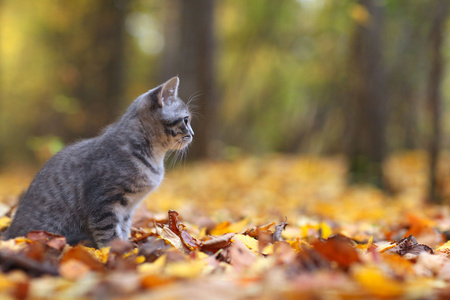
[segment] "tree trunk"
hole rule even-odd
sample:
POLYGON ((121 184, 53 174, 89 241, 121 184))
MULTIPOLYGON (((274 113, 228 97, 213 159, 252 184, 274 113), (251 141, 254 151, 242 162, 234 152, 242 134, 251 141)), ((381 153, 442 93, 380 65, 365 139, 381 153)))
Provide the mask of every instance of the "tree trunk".
POLYGON ((369 16, 366 22, 357 24, 353 39, 351 55, 351 102, 350 123, 349 158, 351 182, 371 183, 382 188, 382 163, 385 156, 386 148, 385 134, 386 114, 384 71, 382 56, 382 46, 381 35, 383 24, 383 8, 378 0, 360 0, 359 4, 368 11, 369 16))
POLYGON ((124 21, 126 10, 126 1, 94 1, 92 7, 82 18, 80 26, 69 35, 60 36, 56 39, 60 48, 64 49, 62 55, 68 69, 72 69, 76 79, 65 84, 63 92, 70 97, 75 97, 79 101, 83 115, 77 127, 64 138, 68 140, 81 137, 89 137, 97 135, 102 128, 116 119, 121 112, 122 106, 124 68, 123 70, 124 52, 124 21))
POLYGON ((437 165, 439 153, 441 134, 442 105, 441 86, 443 74, 444 59, 441 50, 444 40, 445 25, 448 9, 448 4, 447 0, 440 0, 436 2, 435 11, 430 29, 431 63, 427 92, 427 95, 430 113, 432 130, 429 148, 430 167, 429 170, 429 202, 440 203, 442 199, 439 196, 437 192, 437 165))
MULTIPOLYGON (((215 41, 214 32, 215 28, 214 19, 215 0, 182 0, 177 3, 180 14, 178 35, 171 32, 172 37, 180 36, 181 41, 177 51, 174 51, 172 59, 178 62, 172 76, 178 74, 180 78, 180 95, 184 101, 189 101, 193 96, 195 109, 194 110, 199 114, 193 118, 192 126, 195 133, 194 140, 192 147, 189 153, 189 157, 196 159, 204 158, 212 155, 211 150, 211 140, 213 139, 215 131, 216 113, 218 102, 215 93, 215 65, 214 61, 215 41)), ((167 64, 164 73, 166 73, 167 69, 174 68, 173 64, 167 64)), ((170 58, 165 58, 166 62, 170 61, 170 58)), ((174 44, 169 41, 170 45, 174 44)))

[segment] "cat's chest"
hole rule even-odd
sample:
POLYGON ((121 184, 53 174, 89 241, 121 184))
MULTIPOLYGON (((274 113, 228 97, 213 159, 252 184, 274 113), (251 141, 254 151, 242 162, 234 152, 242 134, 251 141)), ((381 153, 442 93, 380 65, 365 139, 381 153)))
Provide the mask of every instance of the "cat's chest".
POLYGON ((128 193, 124 195, 127 201, 126 200, 127 206, 117 205, 116 210, 117 215, 124 217, 132 214, 137 205, 150 193, 159 186, 162 181, 164 174, 150 174, 145 174, 138 183, 138 187, 136 191, 132 193, 128 193))
POLYGON ((162 168, 155 172, 154 170, 147 168, 140 168, 140 173, 139 180, 136 182, 139 186, 138 192, 132 193, 127 195, 133 204, 139 202, 148 194, 158 187, 161 183, 163 179, 164 175, 164 169, 162 168))

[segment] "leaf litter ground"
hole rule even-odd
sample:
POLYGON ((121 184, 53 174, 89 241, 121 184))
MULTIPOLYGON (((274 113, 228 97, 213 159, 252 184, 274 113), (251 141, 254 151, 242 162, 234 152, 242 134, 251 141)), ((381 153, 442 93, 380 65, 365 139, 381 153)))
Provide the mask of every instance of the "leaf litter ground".
MULTIPOLYGON (((130 242, 114 241, 110 247, 99 249, 67 245, 64 237, 45 232, 31 232, 27 236, 0 242, 0 298, 5 299, 125 298, 130 299, 208 299, 337 298, 445 298, 450 295, 450 212, 447 206, 425 205, 426 185, 426 154, 417 152, 393 156, 384 164, 387 183, 393 193, 389 196, 372 187, 347 186, 345 162, 340 158, 270 156, 263 158, 245 158, 230 162, 207 162, 186 166, 170 172, 159 189, 145 200, 136 213, 130 242)), ((1 229, 7 228, 19 194, 31 180, 31 175, 14 170, 0 175, 1 229)), ((447 196, 446 183, 450 176, 450 158, 442 157, 439 173, 441 193, 447 196)))

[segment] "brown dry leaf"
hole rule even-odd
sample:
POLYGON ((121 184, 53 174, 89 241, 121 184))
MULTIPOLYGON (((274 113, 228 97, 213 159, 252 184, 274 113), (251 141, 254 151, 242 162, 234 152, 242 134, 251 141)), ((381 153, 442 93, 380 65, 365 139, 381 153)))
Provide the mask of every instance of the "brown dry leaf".
POLYGON ((156 233, 149 230, 150 229, 145 230, 141 228, 136 228, 132 227, 131 230, 131 236, 130 241, 136 243, 140 244, 141 243, 145 243, 149 237, 153 236, 157 236, 157 234, 156 233))
POLYGON ((144 256, 146 261, 148 262, 152 262, 154 261, 161 256, 170 248, 170 244, 167 243, 163 240, 158 238, 152 237, 146 243, 139 245, 138 255, 143 256, 144 256))
POLYGON ((57 250, 61 250, 65 247, 66 243, 66 241, 65 237, 60 235, 49 233, 45 231, 31 231, 25 236, 29 239, 33 241, 41 243, 46 245, 57 250))
POLYGON ((179 236, 180 234, 178 227, 178 215, 179 215, 176 211, 172 210, 169 210, 168 215, 168 225, 170 230, 174 233, 179 236))
POLYGON ((180 230, 180 236, 181 240, 186 247, 190 250, 192 251, 199 248, 199 242, 188 233, 188 231, 183 228, 184 229, 180 230))
POLYGON ((408 255, 409 258, 413 258, 420 254, 422 252, 427 252, 432 254, 433 250, 429 247, 427 245, 419 244, 415 238, 414 236, 410 235, 409 236, 402 239, 398 242, 396 247, 395 247, 388 251, 394 251, 399 254, 403 256, 408 255))
POLYGON ((345 268, 349 268, 352 264, 360 261, 356 250, 353 245, 353 242, 348 238, 344 236, 340 235, 336 235, 331 237, 324 241, 317 240, 311 243, 314 250, 315 250, 328 260, 336 262, 340 266, 345 268))
POLYGON ((248 229, 245 233, 250 236, 256 238, 258 238, 260 234, 265 234, 272 235, 275 231, 275 227, 276 223, 274 222, 272 222, 270 223, 248 229))
POLYGON ((283 222, 275 226, 275 232, 273 234, 273 240, 274 242, 278 241, 282 241, 283 240, 281 236, 281 235, 283 231, 286 227, 288 224, 287 222, 283 222))
POLYGON ((202 251, 206 251, 215 253, 217 251, 228 246, 232 243, 232 238, 233 238, 235 234, 233 233, 228 233, 221 236, 215 237, 210 237, 206 240, 203 240, 200 247, 202 251))
POLYGON ((190 250, 185 246, 180 237, 167 227, 163 227, 160 233, 160 238, 171 244, 174 248, 182 252, 182 253, 189 254, 190 250))
POLYGON ((65 237, 56 237, 47 242, 47 244, 48 246, 59 251, 63 250, 66 245, 67 245, 65 237))

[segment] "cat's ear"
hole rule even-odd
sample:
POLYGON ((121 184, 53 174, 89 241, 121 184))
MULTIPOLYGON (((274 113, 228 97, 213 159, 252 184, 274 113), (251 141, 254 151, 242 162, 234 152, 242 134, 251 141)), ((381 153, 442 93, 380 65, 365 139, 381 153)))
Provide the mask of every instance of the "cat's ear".
POLYGON ((158 103, 161 108, 166 105, 168 105, 177 98, 178 93, 179 79, 178 77, 173 77, 165 83, 164 83, 160 92, 158 96, 158 103))

